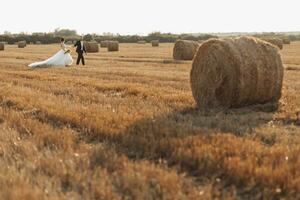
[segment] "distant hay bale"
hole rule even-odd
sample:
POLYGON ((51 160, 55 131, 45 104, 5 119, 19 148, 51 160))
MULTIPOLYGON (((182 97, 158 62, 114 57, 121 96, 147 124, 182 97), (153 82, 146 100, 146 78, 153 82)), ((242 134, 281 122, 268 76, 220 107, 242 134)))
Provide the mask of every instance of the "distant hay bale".
POLYGON ((268 39, 263 39, 266 41, 276 46, 280 49, 283 49, 283 41, 281 39, 275 38, 266 38, 268 39))
POLYGON ((192 60, 199 46, 199 43, 195 41, 181 40, 177 40, 175 44, 173 50, 173 58, 177 60, 192 60))
POLYGON ((147 42, 143 40, 136 42, 139 44, 146 44, 147 42))
POLYGON ((67 41, 66 44, 68 45, 72 45, 74 43, 71 41, 67 41))
POLYGON ((90 53, 95 53, 99 52, 99 46, 97 42, 93 41, 91 42, 85 42, 85 47, 87 52, 90 53))
POLYGON ((108 44, 109 41, 101 41, 100 43, 100 47, 103 48, 107 48, 108 44))
POLYGON ((25 48, 26 46, 26 41, 20 41, 16 44, 18 44, 18 48, 25 48))
POLYGON ((159 40, 153 40, 151 41, 152 47, 158 47, 159 45, 159 40))
POLYGON ((37 46, 38 45, 42 44, 42 42, 40 41, 36 41, 37 46))
POLYGON ((109 41, 107 44, 108 51, 119 51, 119 45, 118 41, 109 41))
POLYGON ((283 40, 282 38, 283 44, 290 44, 291 43, 290 39, 286 38, 284 38, 283 40))
POLYGON ((199 108, 228 108, 241 107, 254 104, 277 103, 281 96, 282 83, 283 79, 283 64, 278 49, 272 45, 259 39, 251 37, 242 37, 234 39, 212 39, 207 41, 200 46, 194 58, 190 77, 192 92, 199 108))
POLYGON ((0 51, 3 51, 5 47, 5 43, 4 42, 0 42, 0 51))

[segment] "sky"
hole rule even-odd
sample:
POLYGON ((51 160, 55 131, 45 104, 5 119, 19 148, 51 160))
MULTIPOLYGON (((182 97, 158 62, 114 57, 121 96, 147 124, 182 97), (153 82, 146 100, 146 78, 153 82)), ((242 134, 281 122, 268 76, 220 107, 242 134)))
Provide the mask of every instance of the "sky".
POLYGON ((178 33, 206 33, 229 32, 279 32, 300 31, 300 0, 194 0, 79 0, 1 0, 0 5, 0 33, 7 31, 14 33, 23 32, 47 32, 52 31, 57 28, 64 28, 75 29, 79 34, 94 33, 102 33, 106 32, 124 34, 137 34, 144 35, 156 31, 178 33))

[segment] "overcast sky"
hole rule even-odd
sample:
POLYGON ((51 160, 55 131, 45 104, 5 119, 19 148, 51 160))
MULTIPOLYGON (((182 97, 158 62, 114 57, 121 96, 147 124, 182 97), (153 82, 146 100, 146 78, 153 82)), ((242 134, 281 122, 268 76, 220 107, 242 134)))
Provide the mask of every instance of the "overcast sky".
POLYGON ((9 31, 14 33, 22 31, 27 32, 45 32, 52 31, 57 27, 75 29, 80 33, 99 33, 108 32, 124 34, 145 34, 155 31, 179 33, 218 32, 258 32, 281 31, 300 31, 300 0, 194 0, 79 0, 1 0, 0 5, 0 32, 9 31))

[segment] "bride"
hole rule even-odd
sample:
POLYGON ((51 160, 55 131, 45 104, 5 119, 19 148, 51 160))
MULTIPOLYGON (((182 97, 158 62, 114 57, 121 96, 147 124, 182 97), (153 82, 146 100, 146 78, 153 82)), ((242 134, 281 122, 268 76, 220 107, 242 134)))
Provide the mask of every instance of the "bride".
POLYGON ((61 38, 61 50, 56 53, 55 55, 44 61, 38 62, 33 63, 29 65, 28 66, 32 68, 39 67, 56 66, 69 66, 72 64, 73 60, 70 54, 70 50, 68 50, 64 42, 65 41, 64 38, 61 38))

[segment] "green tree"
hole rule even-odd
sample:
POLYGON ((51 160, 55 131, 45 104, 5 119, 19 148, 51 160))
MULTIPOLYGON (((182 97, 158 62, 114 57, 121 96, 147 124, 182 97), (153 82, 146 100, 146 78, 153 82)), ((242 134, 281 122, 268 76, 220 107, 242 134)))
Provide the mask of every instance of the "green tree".
POLYGON ((63 29, 57 28, 56 30, 55 28, 54 35, 57 37, 75 37, 79 35, 77 33, 76 30, 64 29, 63 29))

